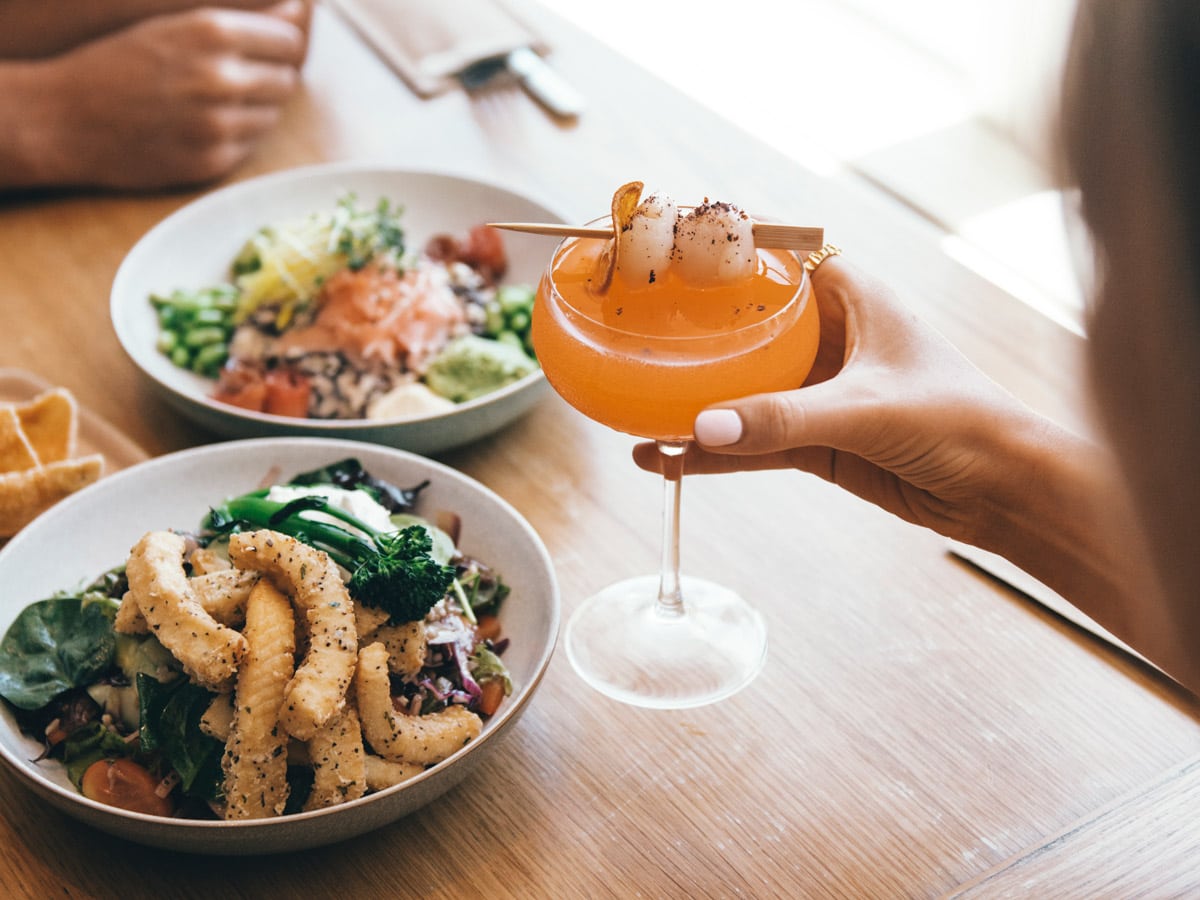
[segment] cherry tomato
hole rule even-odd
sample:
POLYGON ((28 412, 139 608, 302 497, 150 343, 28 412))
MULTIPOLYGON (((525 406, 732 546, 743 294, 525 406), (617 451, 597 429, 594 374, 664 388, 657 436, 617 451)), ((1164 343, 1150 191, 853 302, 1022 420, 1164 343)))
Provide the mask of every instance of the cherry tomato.
POLYGON ((490 716, 495 713, 505 698, 504 682, 499 679, 486 679, 480 683, 481 694, 478 704, 478 710, 480 714, 490 716))
POLYGON ((253 411, 263 411, 266 398, 266 386, 260 373, 254 368, 236 363, 228 365, 221 370, 213 397, 217 401, 253 411))
POLYGON ((130 811, 161 816, 171 816, 174 804, 167 798, 159 797, 155 792, 159 782, 148 770, 133 760, 125 758, 99 760, 88 767, 82 779, 81 788, 83 795, 95 801, 130 811))
POLYGON ((498 230, 486 225, 478 225, 470 229, 467 238, 467 245, 461 254, 461 259, 479 271, 491 283, 497 283, 506 272, 508 263, 502 236, 498 230))
POLYGON ((476 630, 477 637, 482 640, 497 640, 501 633, 501 628, 499 618, 494 615, 481 615, 478 619, 476 630))
POLYGON ((424 254, 434 261, 457 261, 460 257, 461 248, 457 239, 450 234, 440 234, 430 238, 424 249, 424 254))
POLYGON ((275 369, 267 372, 264 379, 266 392, 263 410, 271 414, 301 418, 307 418, 309 401, 312 388, 310 380, 302 374, 286 369, 275 369))

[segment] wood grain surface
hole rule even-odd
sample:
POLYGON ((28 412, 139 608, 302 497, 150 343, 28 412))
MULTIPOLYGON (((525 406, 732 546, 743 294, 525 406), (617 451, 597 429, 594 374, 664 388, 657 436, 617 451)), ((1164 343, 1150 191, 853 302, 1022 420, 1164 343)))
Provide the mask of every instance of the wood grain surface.
MULTIPOLYGON (((766 669, 752 686, 727 702, 683 713, 628 709, 587 690, 559 653, 531 707, 498 754, 427 811, 350 843, 299 854, 217 860, 147 850, 92 831, 41 804, 7 772, 0 772, 0 886, 14 897, 681 897, 1194 896, 1200 889, 1200 831, 1194 827, 1200 733, 1195 698, 948 555, 945 542, 796 472, 689 478, 683 489, 684 571, 720 578, 750 596, 769 620, 771 647, 766 669)), ((605 208, 614 185, 637 178, 683 197, 720 196, 784 221, 821 225, 850 261, 883 278, 982 368, 1029 404, 1083 431, 1090 430, 1079 339, 952 261, 940 250, 938 233, 895 203, 846 177, 818 177, 719 119, 588 37, 522 0, 553 47, 552 63, 588 96, 589 108, 575 125, 558 125, 514 85, 421 101, 327 9, 319 7, 305 85, 281 125, 235 179, 307 163, 352 159, 455 168, 535 193, 583 222, 605 208)), ((149 227, 202 192, 151 195, 45 194, 0 199, 0 362, 73 389, 81 402, 153 455, 219 439, 181 419, 155 397, 118 346, 108 319, 108 290, 121 259, 149 227)), ((618 578, 654 570, 658 559, 660 485, 630 462, 632 439, 590 423, 553 395, 497 437, 439 456, 513 502, 543 536, 557 567, 567 616, 583 596, 618 578)), ((809 109, 797 87, 780 95, 781 115, 809 109)))

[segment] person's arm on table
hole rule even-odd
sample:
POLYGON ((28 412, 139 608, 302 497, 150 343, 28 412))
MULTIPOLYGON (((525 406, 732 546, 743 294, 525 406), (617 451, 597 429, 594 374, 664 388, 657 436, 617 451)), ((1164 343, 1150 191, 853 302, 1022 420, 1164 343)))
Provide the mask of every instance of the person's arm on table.
MULTIPOLYGON (((822 317, 821 352, 809 383, 802 389, 726 402, 702 412, 696 423, 697 445, 684 457, 688 474, 791 467, 820 476, 910 522, 1000 554, 1032 574, 1185 683, 1193 664, 1166 624, 1152 567, 1121 475, 1110 452, 1036 414, 980 372, 937 332, 917 320, 886 287, 860 274, 840 258, 824 261, 813 275, 822 317)), ((651 443, 636 447, 635 458, 643 468, 658 470, 657 452, 651 443)))
POLYGON ((203 7, 215 7, 262 11, 272 6, 277 0, 218 0, 212 3, 205 3, 198 0, 105 0, 101 2, 80 3, 75 0, 0 0, 0 59, 30 59, 51 56, 155 16, 182 12, 203 7))
POLYGON ((282 103, 294 92, 305 55, 310 7, 302 0, 284 0, 263 13, 207 8, 156 16, 45 59, 0 61, 0 127, 9 138, 0 145, 0 189, 58 186, 94 186, 112 188, 150 188, 199 183, 226 173, 250 154, 257 140, 279 120, 282 103))

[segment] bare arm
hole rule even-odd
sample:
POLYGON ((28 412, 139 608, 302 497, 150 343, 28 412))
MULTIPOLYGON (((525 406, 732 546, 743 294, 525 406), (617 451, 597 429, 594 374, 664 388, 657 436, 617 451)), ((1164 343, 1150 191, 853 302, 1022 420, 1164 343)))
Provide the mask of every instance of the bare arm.
POLYGON ((0 189, 45 186, 92 186, 139 189, 200 183, 223 175, 248 156, 259 138, 279 120, 282 105, 294 92, 306 50, 309 7, 298 0, 273 5, 266 14, 224 9, 204 9, 154 17, 47 59, 0 62, 0 128, 10 139, 0 144, 0 189))
MULTIPOLYGON (((840 258, 821 264, 814 277, 822 316, 821 355, 809 385, 798 390, 731 401, 702 413, 696 424, 697 447, 685 457, 688 473, 791 467, 820 476, 910 522, 1001 554, 1038 578, 1193 689, 1200 687, 1200 672, 1171 628, 1123 478, 1110 451, 1073 434, 1029 409, 981 373, 941 336, 917 320, 886 287, 861 275, 840 258)), ((638 445, 634 457, 643 468, 658 469, 654 445, 638 445)))
POLYGON ((74 0, 0 0, 0 59, 30 59, 54 55, 152 16, 181 12, 207 5, 253 10, 270 7, 272 0, 222 0, 218 3, 204 4, 195 0, 110 0, 81 3, 74 0))

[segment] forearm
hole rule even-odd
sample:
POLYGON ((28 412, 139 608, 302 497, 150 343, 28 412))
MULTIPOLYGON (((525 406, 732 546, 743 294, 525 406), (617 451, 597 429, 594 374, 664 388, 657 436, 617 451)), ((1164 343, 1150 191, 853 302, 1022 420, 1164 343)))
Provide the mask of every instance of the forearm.
POLYGON ((1140 529, 1127 488, 1114 459, 1106 449, 1070 433, 1031 412, 1024 411, 999 424, 1002 433, 992 451, 1007 460, 1000 468, 1009 476, 983 503, 977 544, 1002 555, 1065 597, 1068 601, 1194 690, 1200 681, 1166 617, 1145 537, 1140 529))
POLYGON ((0 132, 7 136, 0 143, 0 190, 45 186, 55 182, 54 167, 58 152, 55 121, 57 116, 56 104, 46 88, 49 73, 44 62, 0 62, 0 132))
POLYGON ((114 0, 80 3, 75 0, 0 0, 0 59, 32 59, 51 56, 90 40, 120 29, 150 16, 205 6, 220 6, 245 9, 259 9, 271 4, 266 0, 218 0, 212 3, 205 3, 194 0, 114 0))
POLYGON ((180 15, 155 17, 44 60, 0 60, 0 126, 7 138, 0 144, 0 190, 46 186, 151 189, 207 183, 231 170, 249 153, 257 138, 277 122, 281 105, 293 94, 305 51, 304 3, 276 5, 277 16, 208 9, 180 15))

